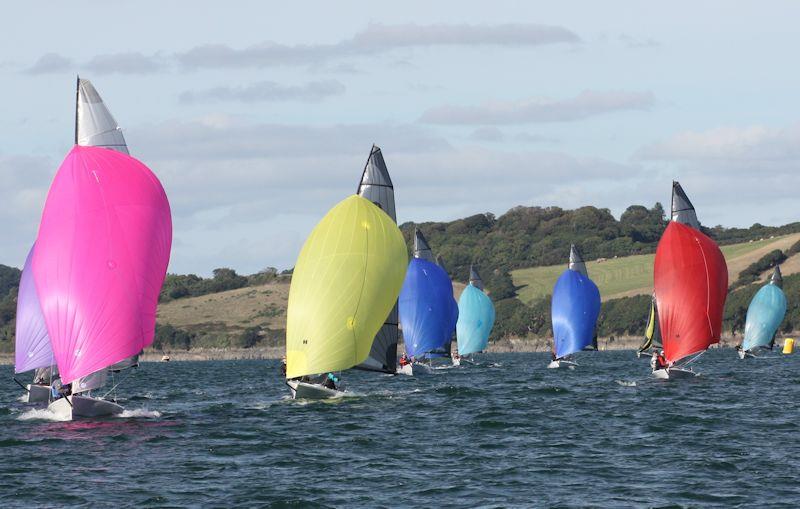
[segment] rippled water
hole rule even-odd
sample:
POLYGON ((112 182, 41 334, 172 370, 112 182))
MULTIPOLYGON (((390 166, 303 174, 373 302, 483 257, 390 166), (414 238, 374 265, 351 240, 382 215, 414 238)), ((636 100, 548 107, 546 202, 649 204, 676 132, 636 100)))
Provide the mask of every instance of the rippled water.
POLYGON ((127 411, 122 418, 56 423, 48 412, 23 405, 9 366, 0 366, 0 458, 0 507, 145 505, 154 506, 378 507, 633 506, 800 506, 800 468, 796 410, 800 388, 800 356, 739 361, 731 349, 707 352, 695 366, 704 375, 692 381, 662 382, 648 379, 648 364, 627 352, 586 353, 576 371, 546 370, 548 354, 497 354, 480 357, 481 365, 438 370, 433 376, 415 379, 356 372, 344 374, 352 395, 335 401, 309 403, 289 400, 275 361, 174 362, 144 364, 121 389, 127 411))

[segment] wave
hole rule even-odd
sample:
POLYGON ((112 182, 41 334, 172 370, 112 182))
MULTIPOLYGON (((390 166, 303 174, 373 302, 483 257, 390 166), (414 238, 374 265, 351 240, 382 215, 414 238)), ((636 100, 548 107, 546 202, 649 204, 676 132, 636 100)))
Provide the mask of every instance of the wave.
POLYGON ((31 409, 24 412, 17 417, 17 420, 23 421, 34 420, 44 420, 56 422, 61 422, 70 420, 68 415, 59 415, 46 408, 37 408, 35 409, 31 409))
POLYGON ((116 417, 121 418, 158 418, 163 415, 159 412, 154 410, 150 410, 143 408, 139 408, 141 409, 125 410, 116 417))

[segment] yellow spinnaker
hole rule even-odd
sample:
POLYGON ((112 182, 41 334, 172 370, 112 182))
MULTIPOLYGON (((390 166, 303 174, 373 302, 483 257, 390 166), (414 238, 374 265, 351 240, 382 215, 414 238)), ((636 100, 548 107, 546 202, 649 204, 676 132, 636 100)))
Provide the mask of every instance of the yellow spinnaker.
POLYGON ((364 362, 369 354, 373 340, 397 300, 404 278, 408 260, 405 242, 399 229, 392 219, 378 207, 360 196, 353 195, 333 207, 314 229, 303 246, 293 272, 287 311, 287 378, 344 370, 364 362))

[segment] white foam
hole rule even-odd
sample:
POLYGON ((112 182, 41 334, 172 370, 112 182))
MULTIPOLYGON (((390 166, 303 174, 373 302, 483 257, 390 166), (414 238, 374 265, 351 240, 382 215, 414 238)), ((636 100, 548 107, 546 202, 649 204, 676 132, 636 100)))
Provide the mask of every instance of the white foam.
POLYGON ((635 381, 616 380, 616 384, 617 383, 622 386, 629 387, 633 387, 637 386, 637 382, 635 381))
POLYGON ((125 410, 120 414, 116 417, 123 418, 158 418, 162 415, 160 412, 143 408, 139 408, 141 409, 125 410))
POLYGON ((27 403, 28 401, 28 394, 26 393, 24 393, 18 397, 17 400, 18 401, 23 403, 27 403))
POLYGON ((17 418, 17 420, 25 421, 30 420, 44 420, 60 422, 70 420, 69 415, 59 415, 46 408, 40 409, 31 409, 21 414, 17 418))

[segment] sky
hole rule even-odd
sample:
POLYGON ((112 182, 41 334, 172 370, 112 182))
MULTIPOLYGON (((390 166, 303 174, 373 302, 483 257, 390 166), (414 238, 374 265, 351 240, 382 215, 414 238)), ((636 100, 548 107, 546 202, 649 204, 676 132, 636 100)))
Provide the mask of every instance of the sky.
POLYGON ((515 206, 606 207, 617 216, 631 204, 669 203, 671 180, 680 180, 704 225, 748 226, 754 223, 777 225, 800 220, 797 192, 800 187, 800 126, 797 94, 800 3, 703 1, 643 2, 421 1, 387 2, 147 1, 75 1, 54 3, 18 2, 5 4, 0 22, 0 75, 6 95, 0 116, 0 262, 19 267, 34 240, 49 184, 73 140, 75 74, 92 81, 123 130, 131 152, 159 175, 171 203, 175 233, 169 272, 208 275, 215 267, 231 267, 242 273, 292 266, 306 236, 328 209, 354 192, 373 142, 381 147, 395 186, 398 222, 443 221, 483 212, 500 215, 515 206))

